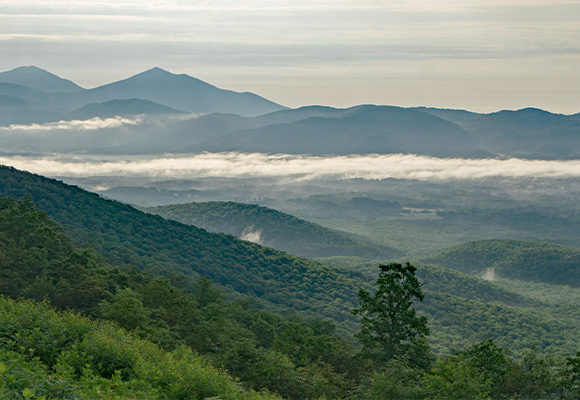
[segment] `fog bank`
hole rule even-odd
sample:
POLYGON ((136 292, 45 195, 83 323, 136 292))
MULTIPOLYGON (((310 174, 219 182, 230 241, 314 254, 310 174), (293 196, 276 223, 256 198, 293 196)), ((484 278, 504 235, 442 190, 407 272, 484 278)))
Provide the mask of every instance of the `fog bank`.
POLYGON ((408 154, 331 156, 327 157, 299 155, 248 153, 229 153, 206 153, 176 156, 132 157, 110 157, 106 160, 90 157, 51 156, 41 157, 12 156, 0 158, 0 163, 43 175, 69 177, 122 176, 173 178, 199 178, 203 177, 252 178, 266 177, 305 180, 322 178, 339 180, 353 179, 377 180, 390 178, 429 181, 464 180, 503 177, 570 178, 580 177, 580 160, 475 159, 453 158, 438 158, 408 154))

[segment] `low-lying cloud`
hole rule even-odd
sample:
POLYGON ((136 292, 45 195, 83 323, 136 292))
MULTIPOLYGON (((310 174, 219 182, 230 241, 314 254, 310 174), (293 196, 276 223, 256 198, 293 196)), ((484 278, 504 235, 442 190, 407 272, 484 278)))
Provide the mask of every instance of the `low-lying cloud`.
POLYGON ((173 155, 162 157, 119 157, 106 160, 81 158, 59 157, 24 157, 20 156, 0 157, 0 163, 47 176, 76 177, 107 176, 157 177, 172 179, 214 177, 241 178, 280 178, 300 180, 321 179, 359 179, 376 180, 392 178, 432 181, 481 179, 497 177, 580 178, 580 160, 565 160, 485 159, 439 158, 415 155, 392 154, 388 155, 355 155, 322 157, 318 156, 250 153, 230 153, 206 153, 177 156, 173 155))
POLYGON ((264 244, 262 240, 262 230, 255 230, 253 224, 252 226, 246 227, 242 233, 240 237, 240 239, 250 241, 261 245, 265 245, 264 244))
POLYGON ((0 127, 0 131, 19 132, 32 132, 67 131, 71 130, 80 131, 85 131, 120 127, 124 125, 135 125, 141 122, 141 118, 132 119, 116 116, 117 117, 106 118, 104 119, 97 117, 86 120, 78 120, 62 121, 40 124, 36 123, 24 125, 13 124, 8 127, 0 127))

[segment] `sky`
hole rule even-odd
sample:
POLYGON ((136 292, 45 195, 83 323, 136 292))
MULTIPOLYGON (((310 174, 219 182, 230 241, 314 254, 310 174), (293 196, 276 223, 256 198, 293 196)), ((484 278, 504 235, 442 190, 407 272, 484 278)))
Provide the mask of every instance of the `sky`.
POLYGON ((360 104, 379 104, 457 108, 480 112, 536 107, 559 113, 570 114, 580 112, 580 0, 304 0, 225 0, 213 1, 191 0, 0 0, 0 72, 24 65, 36 65, 87 88, 122 79, 156 66, 177 73, 185 73, 222 88, 238 91, 250 91, 289 107, 317 104, 344 107, 360 104))

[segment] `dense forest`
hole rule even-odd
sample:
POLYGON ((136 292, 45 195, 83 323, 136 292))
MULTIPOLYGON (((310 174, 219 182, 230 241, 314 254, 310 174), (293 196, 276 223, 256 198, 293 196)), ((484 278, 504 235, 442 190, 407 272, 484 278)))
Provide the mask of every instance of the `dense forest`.
MULTIPOLYGON (((226 233, 270 247, 303 257, 357 256, 372 259, 395 259, 403 255, 401 251, 387 246, 375 245, 362 240, 356 236, 323 227, 270 208, 233 202, 205 202, 153 207, 144 210, 159 215, 165 218, 200 227, 212 232, 226 233)), ((370 202, 370 199, 355 199, 355 203, 370 202)), ((375 205, 375 211, 380 208, 375 205)))
MULTIPOLYGON (((572 307, 553 307, 545 298, 530 296, 525 290, 509 291, 502 285, 439 266, 415 263, 424 298, 412 304, 431 331, 416 351, 409 349, 385 360, 370 353, 361 339, 359 317, 352 314, 359 303, 357 292, 377 293, 377 263, 349 267, 354 271, 322 265, 284 253, 152 216, 62 183, 3 167, 1 188, 7 197, 0 199, 0 289, 1 299, 0 364, 0 395, 10 398, 156 398, 164 399, 207 398, 363 398, 578 398, 580 394, 579 312, 572 307), (277 301, 243 285, 253 282, 264 290, 285 298, 277 301)), ((569 257, 573 248, 550 248, 561 257, 569 257)))
POLYGON ((574 247, 545 242, 505 240, 487 240, 467 243, 443 250, 423 261, 443 265, 447 267, 471 274, 483 274, 487 271, 503 277, 529 281, 568 285, 575 287, 580 287, 580 249, 574 247))

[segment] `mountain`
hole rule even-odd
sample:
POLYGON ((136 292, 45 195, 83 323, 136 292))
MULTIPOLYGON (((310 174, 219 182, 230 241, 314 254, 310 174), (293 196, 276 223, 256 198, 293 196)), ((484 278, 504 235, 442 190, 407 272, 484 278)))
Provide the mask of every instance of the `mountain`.
MULTIPOLYGON (((156 67, 123 80, 87 90, 36 67, 23 67, 0 73, 0 112, 0 125, 55 122, 61 120, 143 114, 157 116, 178 111, 207 115, 197 118, 162 121, 164 135, 143 135, 142 126, 122 127, 136 132, 138 144, 117 141, 115 135, 105 136, 94 147, 79 139, 77 147, 70 141, 64 143, 66 150, 59 150, 60 138, 51 139, 49 134, 31 132, 30 141, 51 140, 50 152, 77 151, 93 153, 108 152, 133 154, 219 152, 229 151, 325 155, 405 153, 442 157, 484 158, 489 157, 514 157, 530 159, 576 159, 580 157, 580 120, 577 115, 563 115, 532 108, 483 114, 466 111, 420 107, 408 108, 389 106, 361 105, 344 109, 320 106, 309 106, 291 110, 251 93, 239 93, 221 89, 186 74, 177 75, 156 67)), ((17 152, 36 151, 33 146, 20 149, 10 138, 0 138, 7 147, 17 152)))
POLYGON ((21 100, 26 102, 26 104, 31 104, 35 103, 39 105, 43 103, 47 109, 51 109, 50 104, 46 104, 51 102, 51 96, 48 94, 37 89, 17 84, 4 82, 0 82, 0 95, 6 96, 10 96, 21 100))
POLYGON ((506 240, 484 240, 466 243, 443 250, 423 260, 425 262, 443 265, 470 274, 494 276, 520 280, 580 287, 580 248, 546 242, 506 240))
POLYGON ((204 144, 200 149, 211 151, 239 151, 246 152, 328 154, 412 153, 446 157, 459 155, 468 156, 488 156, 489 154, 478 149, 473 135, 456 124, 420 111, 398 107, 365 105, 339 111, 334 115, 328 117, 328 110, 324 110, 325 116, 308 117, 294 122, 273 124, 264 127, 237 131, 204 144))
POLYGON ((43 69, 33 66, 22 66, 6 72, 0 72, 0 82, 16 84, 36 89, 46 93, 52 93, 59 92, 68 93, 85 90, 84 89, 71 81, 59 77, 43 69))
POLYGON ((157 67, 123 80, 88 90, 84 98, 85 102, 103 102, 116 99, 126 99, 137 98, 152 101, 176 109, 196 113, 230 113, 248 116, 253 116, 283 109, 284 107, 252 93, 247 92, 241 93, 220 89, 200 80, 184 74, 176 75, 157 67))
POLYGON ((36 89, 16 84, 10 83, 0 82, 0 114, 0 126, 8 126, 11 124, 20 124, 43 123, 58 120, 62 114, 62 107, 58 104, 53 104, 50 95, 36 89))
POLYGON ((515 111, 502 111, 495 113, 481 115, 461 125, 465 129, 477 135, 482 148, 495 154, 504 154, 513 157, 532 158, 537 157, 545 159, 567 158, 575 159, 580 157, 580 121, 572 116, 551 113, 540 109, 527 108, 515 111))
POLYGON ((97 117, 100 118, 109 118, 117 116, 131 116, 144 114, 153 116, 157 115, 176 114, 185 114, 185 112, 176 110, 169 107, 146 100, 136 99, 130 99, 126 100, 113 100, 102 103, 94 103, 88 104, 78 109, 72 111, 66 114, 66 120, 72 119, 85 120, 97 117))
POLYGON ((403 254, 400 251, 389 247, 370 244, 353 235, 323 227, 270 208, 233 202, 209 202, 205 203, 190 203, 148 208, 144 210, 167 218, 206 229, 211 232, 218 232, 232 234, 239 238, 284 251, 303 257, 310 257, 354 256, 387 261, 399 258, 403 254))
MULTIPOLYGON (((286 108, 252 93, 247 92, 241 93, 220 89, 200 80, 184 74, 176 75, 158 68, 154 68, 124 80, 86 90, 70 81, 61 78, 47 71, 34 67, 20 67, 13 70, 0 73, 0 96, 13 96, 14 102, 3 102, 18 113, 1 116, 0 123, 4 125, 17 124, 54 122, 62 118, 72 118, 68 113, 95 103, 104 104, 114 100, 152 102, 168 108, 166 112, 173 113, 177 110, 198 114, 213 113, 228 113, 249 116, 257 116, 286 108), (46 118, 46 112, 58 112, 64 114, 55 114, 51 120, 46 118), (26 104, 22 104, 23 100, 34 104, 34 108, 26 104)), ((164 111, 159 107, 145 106, 143 102, 139 107, 140 111, 156 115, 164 111)), ((83 110, 82 115, 91 118, 99 116, 97 109, 93 115, 90 111, 98 106, 93 106, 83 110)), ((108 116, 114 111, 107 111, 108 116)), ((122 107, 128 107, 126 102, 122 107)))

